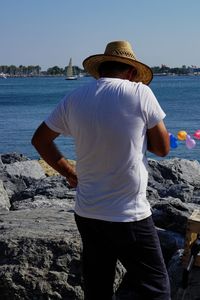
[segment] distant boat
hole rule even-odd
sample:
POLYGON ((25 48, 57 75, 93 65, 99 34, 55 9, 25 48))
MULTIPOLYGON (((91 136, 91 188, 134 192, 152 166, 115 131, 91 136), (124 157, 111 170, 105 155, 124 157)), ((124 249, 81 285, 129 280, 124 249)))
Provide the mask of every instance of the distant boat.
POLYGON ((4 73, 0 73, 0 78, 7 79, 6 75, 4 73))
POLYGON ((66 78, 64 79, 69 80, 74 80, 78 79, 78 76, 75 71, 73 66, 72 65, 72 58, 70 58, 69 65, 67 67, 66 78))

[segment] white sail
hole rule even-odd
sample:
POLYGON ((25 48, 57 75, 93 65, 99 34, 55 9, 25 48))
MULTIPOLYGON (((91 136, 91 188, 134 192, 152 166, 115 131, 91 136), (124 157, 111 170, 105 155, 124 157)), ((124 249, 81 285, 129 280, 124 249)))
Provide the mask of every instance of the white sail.
POLYGON ((72 59, 71 57, 68 65, 67 68, 66 76, 66 80, 73 80, 78 78, 78 77, 75 73, 74 69, 72 65, 72 59))

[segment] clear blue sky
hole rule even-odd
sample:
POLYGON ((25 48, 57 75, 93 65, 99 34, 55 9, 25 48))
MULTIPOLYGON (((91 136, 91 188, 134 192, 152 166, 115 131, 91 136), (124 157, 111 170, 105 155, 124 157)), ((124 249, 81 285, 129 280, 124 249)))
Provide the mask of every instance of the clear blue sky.
POLYGON ((67 65, 71 56, 74 64, 82 67, 82 60, 91 54, 103 53, 107 43, 114 40, 128 40, 132 45, 138 59, 151 66, 165 64, 171 67, 181 67, 184 63, 186 66, 195 65, 200 66, 200 0, 95 0, 0 0, 0 65, 40 65, 43 70, 56 65, 63 67, 67 65))

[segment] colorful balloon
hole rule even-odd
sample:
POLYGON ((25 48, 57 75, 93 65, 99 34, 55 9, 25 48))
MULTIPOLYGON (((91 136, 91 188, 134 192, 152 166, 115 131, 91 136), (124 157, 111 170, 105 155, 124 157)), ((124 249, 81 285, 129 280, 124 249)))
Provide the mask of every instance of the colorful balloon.
POLYGON ((196 145, 196 144, 195 140, 190 137, 190 135, 187 135, 186 140, 186 147, 189 149, 193 149, 196 145))
POLYGON ((197 129, 193 135, 196 139, 200 140, 200 128, 198 131, 197 129))
POLYGON ((194 139, 188 134, 187 133, 186 131, 182 130, 178 132, 177 137, 177 138, 171 133, 169 133, 170 145, 171 148, 177 148, 179 144, 179 141, 177 140, 184 141, 185 141, 186 145, 186 146, 188 149, 192 149, 196 146, 196 142, 195 139, 200 140, 200 129, 197 129, 193 135, 194 139))
POLYGON ((177 148, 178 144, 177 138, 172 134, 169 134, 170 140, 170 147, 173 148, 177 148))
POLYGON ((182 141, 186 140, 187 134, 187 132, 185 131, 179 131, 177 135, 177 138, 182 141))

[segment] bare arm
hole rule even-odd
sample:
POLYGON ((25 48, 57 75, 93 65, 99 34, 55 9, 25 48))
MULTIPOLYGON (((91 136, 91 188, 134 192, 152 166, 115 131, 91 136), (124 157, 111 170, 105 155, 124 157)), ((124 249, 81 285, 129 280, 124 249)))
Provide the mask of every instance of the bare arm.
POLYGON ((163 122, 164 121, 162 121, 152 128, 147 130, 147 150, 157 155, 158 156, 164 157, 165 156, 169 153, 170 148, 170 144, 169 135, 163 122))
POLYGON ((48 164, 62 175, 67 178, 67 179, 69 183, 72 187, 76 187, 77 185, 77 177, 75 171, 73 167, 64 157, 57 147, 54 142, 54 139, 58 137, 59 135, 60 134, 52 130, 43 122, 38 128, 34 134, 31 141, 33 145, 36 149, 40 155, 48 164))

